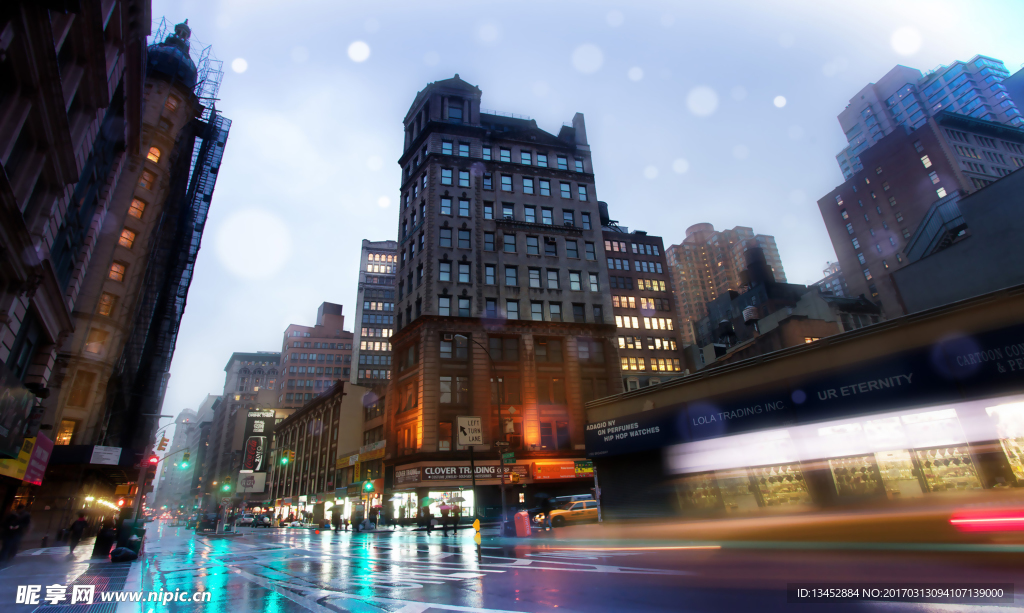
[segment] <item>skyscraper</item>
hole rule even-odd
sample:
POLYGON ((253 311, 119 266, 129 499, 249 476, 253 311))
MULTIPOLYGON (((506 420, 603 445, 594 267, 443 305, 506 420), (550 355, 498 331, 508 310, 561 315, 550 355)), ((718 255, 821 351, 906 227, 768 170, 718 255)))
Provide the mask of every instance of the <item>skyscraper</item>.
POLYGON ((978 55, 967 62, 957 61, 948 66, 941 66, 923 75, 919 70, 897 65, 876 83, 870 83, 854 96, 838 118, 849 144, 836 157, 845 179, 849 179, 865 167, 858 156, 899 127, 909 131, 922 127, 928 118, 945 111, 1020 128, 1024 125, 1018 105, 1024 101, 1016 100, 1001 82, 1011 75, 1001 60, 978 55))
POLYGON ((367 386, 386 385, 386 381, 390 379, 391 353, 390 341, 394 327, 395 305, 395 278, 398 257, 396 241, 371 241, 364 239, 362 244, 357 295, 352 359, 351 382, 367 386))
POLYGON ((745 285, 740 275, 747 267, 745 252, 752 247, 760 247, 777 283, 786 283, 786 278, 774 236, 757 234, 749 227, 738 226, 730 230, 716 231, 711 223, 699 223, 688 228, 684 239, 680 244, 670 246, 667 251, 667 258, 681 326, 681 336, 684 344, 694 344, 697 340, 695 324, 708 314, 706 303, 731 290, 738 291, 745 285))
POLYGON ((294 410, 331 388, 337 380, 351 378, 352 357, 354 336, 352 332, 344 330, 343 306, 339 304, 324 302, 318 308, 314 326, 290 324, 285 331, 281 353, 282 381, 278 395, 278 406, 283 409, 294 410))
MULTIPOLYGON (((554 135, 541 129, 530 118, 481 110, 481 90, 456 77, 432 83, 417 95, 406 116, 400 208, 398 289, 391 386, 387 396, 389 457, 385 464, 395 471, 396 488, 423 497, 428 487, 450 488, 469 484, 469 453, 457 444, 457 416, 479 416, 483 444, 476 446, 478 469, 498 465, 495 442, 508 442, 525 483, 532 479, 525 460, 536 459, 539 465, 561 466, 583 456, 583 402, 621 389, 607 272, 599 254, 602 238, 590 151, 583 115, 578 113, 554 135), (451 478, 434 480, 436 461, 454 467, 451 478)), ((500 509, 494 471, 491 478, 478 482, 479 501, 467 501, 462 508, 472 514, 473 505, 500 509)))

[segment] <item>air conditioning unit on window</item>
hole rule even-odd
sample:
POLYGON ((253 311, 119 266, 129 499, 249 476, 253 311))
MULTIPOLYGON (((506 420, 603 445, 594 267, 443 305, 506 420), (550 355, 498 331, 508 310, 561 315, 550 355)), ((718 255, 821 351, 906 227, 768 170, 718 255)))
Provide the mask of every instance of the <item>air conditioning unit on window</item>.
POLYGON ((444 333, 443 336, 443 340, 446 341, 452 341, 453 339, 453 334, 451 333, 444 333))

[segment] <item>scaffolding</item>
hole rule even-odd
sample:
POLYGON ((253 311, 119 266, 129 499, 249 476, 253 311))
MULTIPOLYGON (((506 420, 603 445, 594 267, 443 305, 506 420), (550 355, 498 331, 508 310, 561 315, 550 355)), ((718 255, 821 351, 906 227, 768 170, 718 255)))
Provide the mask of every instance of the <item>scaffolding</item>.
MULTIPOLYGON (((212 45, 205 45, 195 37, 194 32, 189 39, 189 54, 197 70, 197 79, 194 93, 201 100, 211 104, 216 100, 223 77, 223 61, 217 59, 212 53, 212 45)), ((149 40, 149 44, 163 43, 174 27, 164 16, 160 20, 149 40)))

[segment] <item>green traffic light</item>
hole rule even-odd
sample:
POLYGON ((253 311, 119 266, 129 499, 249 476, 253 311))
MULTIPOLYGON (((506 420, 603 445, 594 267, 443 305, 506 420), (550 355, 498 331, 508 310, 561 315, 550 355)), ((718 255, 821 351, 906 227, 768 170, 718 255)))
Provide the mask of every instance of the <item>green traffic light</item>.
POLYGON ((224 492, 230 491, 230 484, 227 484, 227 483, 222 486, 222 491, 226 491, 224 492))
POLYGON ((186 469, 189 467, 189 463, 187 462, 183 462, 179 465, 182 469, 186 469))
POLYGON ((288 458, 289 457, 282 457, 280 461, 281 464, 283 465, 287 465, 289 461, 288 458))
POLYGON ((372 492, 374 491, 374 487, 373 482, 369 480, 365 482, 363 490, 367 492, 372 492))

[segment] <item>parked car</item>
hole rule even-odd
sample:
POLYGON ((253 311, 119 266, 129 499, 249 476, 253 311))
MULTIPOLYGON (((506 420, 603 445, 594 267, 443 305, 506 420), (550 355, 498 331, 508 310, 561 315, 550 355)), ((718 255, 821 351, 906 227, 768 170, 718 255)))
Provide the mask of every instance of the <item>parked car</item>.
POLYGON ((273 521, 271 517, 266 515, 262 515, 257 517, 253 524, 253 527, 259 527, 268 528, 273 527, 273 521))
POLYGON ((187 529, 191 529, 195 528, 199 521, 200 517, 198 514, 194 514, 187 519, 185 526, 187 529))
POLYGON ((597 501, 591 499, 567 503, 562 506, 551 511, 551 525, 555 527, 560 527, 572 522, 596 521, 598 517, 597 510, 597 501))
POLYGON ((235 523, 238 526, 252 526, 254 521, 254 516, 251 514, 244 514, 236 520, 235 523))

